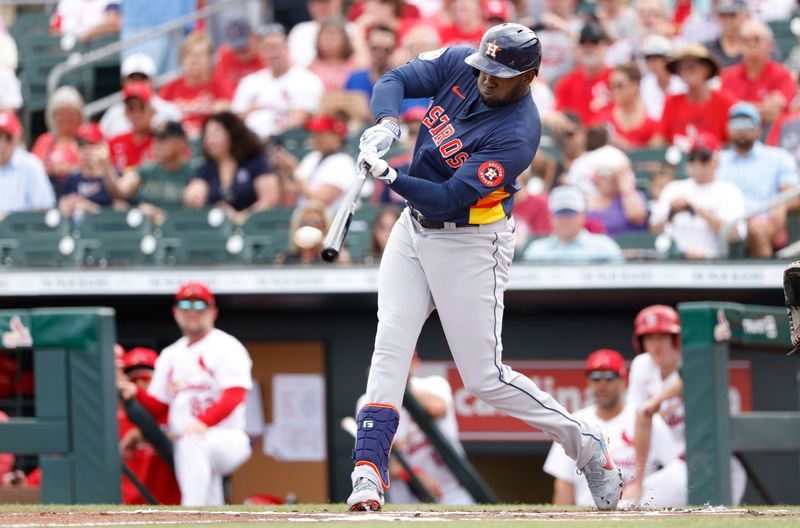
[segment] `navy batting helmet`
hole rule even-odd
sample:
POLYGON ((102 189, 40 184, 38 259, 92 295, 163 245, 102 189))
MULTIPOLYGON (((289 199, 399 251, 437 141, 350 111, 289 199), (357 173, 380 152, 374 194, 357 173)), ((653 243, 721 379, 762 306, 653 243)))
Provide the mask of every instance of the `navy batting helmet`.
POLYGON ((538 75, 542 53, 540 41, 534 31, 525 26, 514 23, 505 23, 490 28, 483 36, 478 51, 466 57, 465 62, 475 68, 490 75, 501 78, 510 78, 532 70, 538 75))

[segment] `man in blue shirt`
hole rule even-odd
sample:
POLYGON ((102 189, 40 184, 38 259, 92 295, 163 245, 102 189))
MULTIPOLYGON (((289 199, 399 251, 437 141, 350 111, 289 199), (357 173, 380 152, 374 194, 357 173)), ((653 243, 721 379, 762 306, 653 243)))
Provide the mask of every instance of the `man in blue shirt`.
POLYGON ((407 200, 408 206, 393 228, 381 262, 378 286, 378 326, 366 393, 368 402, 358 411, 352 493, 347 502, 352 511, 381 509, 384 489, 389 487, 388 461, 413 351, 425 319, 436 309, 464 385, 470 393, 498 409, 548 433, 561 444, 586 477, 598 508, 615 509, 622 491, 621 473, 608 454, 602 430, 575 418, 531 380, 502 364, 501 334, 504 292, 507 286, 514 247, 513 196, 519 188, 516 177, 528 167, 539 145, 542 125, 529 88, 538 72, 541 59, 540 39, 528 27, 505 23, 487 30, 477 51, 464 47, 445 48, 421 54, 418 58, 385 74, 375 86, 371 107, 378 124, 368 129, 361 137, 359 165, 407 200), (409 171, 391 169, 382 158, 400 136, 399 119, 403 97, 433 97, 419 132, 409 171))
POLYGON ((22 126, 15 114, 9 111, 2 111, 0 115, 0 218, 12 212, 45 209, 55 207, 55 196, 52 186, 40 161, 36 157, 21 146, 22 126))
MULTIPOLYGON (((732 147, 721 152, 717 178, 734 184, 740 188, 745 198, 745 210, 750 211, 778 195, 781 192, 798 185, 797 165, 793 157, 785 149, 763 145, 758 139, 761 135, 761 119, 755 105, 741 101, 730 108, 728 125, 732 147)), ((779 204, 771 209, 751 217, 747 220, 747 253, 752 257, 771 258, 775 248, 784 246, 788 240, 787 227, 787 204, 779 204)))

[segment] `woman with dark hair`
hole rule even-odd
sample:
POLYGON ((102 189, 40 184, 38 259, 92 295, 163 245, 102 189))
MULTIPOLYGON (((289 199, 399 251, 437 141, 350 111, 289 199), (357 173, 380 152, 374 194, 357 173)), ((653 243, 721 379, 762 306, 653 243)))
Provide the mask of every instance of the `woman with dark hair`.
POLYGON ((380 262, 393 226, 400 217, 402 210, 400 206, 393 204, 388 204, 381 207, 373 221, 371 228, 371 236, 368 254, 366 255, 365 262, 369 264, 376 264, 380 262))
POLYGON ((199 208, 208 205, 216 205, 222 208, 236 221, 242 221, 250 213, 272 207, 279 203, 280 195, 280 185, 278 177, 273 173, 260 140, 244 123, 239 117, 227 110, 213 115, 206 121, 203 131, 203 152, 206 162, 198 168, 196 175, 189 183, 184 193, 184 206, 191 208, 199 208))
POLYGON ((621 64, 614 68, 609 79, 609 84, 613 101, 612 105, 598 115, 593 124, 604 124, 609 132, 609 143, 624 150, 646 147, 658 130, 659 123, 649 116, 640 94, 640 83, 642 76, 639 67, 635 63, 621 64))
POLYGON ((326 92, 336 92, 342 90, 350 74, 354 68, 353 59, 354 49, 350 37, 345 28, 344 22, 338 19, 329 19, 321 22, 316 42, 316 57, 309 66, 309 70, 320 78, 326 92))

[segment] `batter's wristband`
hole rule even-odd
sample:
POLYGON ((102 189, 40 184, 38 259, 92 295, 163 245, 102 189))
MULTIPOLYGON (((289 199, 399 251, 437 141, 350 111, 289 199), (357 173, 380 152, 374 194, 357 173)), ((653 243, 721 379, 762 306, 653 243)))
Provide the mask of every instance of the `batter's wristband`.
POLYGON ((394 136, 398 139, 400 138, 400 128, 399 124, 391 120, 387 119, 381 122, 380 124, 390 130, 394 136))

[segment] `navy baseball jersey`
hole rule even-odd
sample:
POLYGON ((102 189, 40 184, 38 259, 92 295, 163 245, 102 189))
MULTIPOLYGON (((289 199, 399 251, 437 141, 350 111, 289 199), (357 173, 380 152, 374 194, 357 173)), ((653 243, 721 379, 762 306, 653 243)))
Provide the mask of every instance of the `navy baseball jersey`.
POLYGON ((541 135, 541 123, 535 103, 529 93, 509 105, 490 107, 483 103, 477 88, 477 71, 463 61, 473 50, 466 47, 451 47, 424 53, 408 63, 385 74, 378 82, 386 84, 383 91, 377 90, 371 102, 372 110, 377 120, 387 116, 398 117, 403 97, 433 97, 422 122, 408 176, 440 183, 455 178, 469 186, 453 186, 469 192, 459 193, 440 210, 431 210, 410 195, 404 195, 410 205, 432 220, 479 224, 491 223, 510 215, 513 205, 513 196, 519 189, 516 179, 530 164, 538 148, 541 135))

